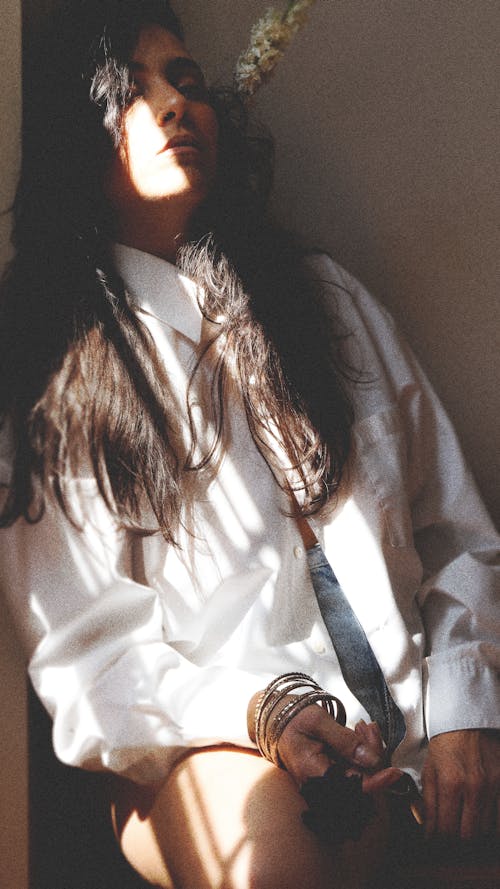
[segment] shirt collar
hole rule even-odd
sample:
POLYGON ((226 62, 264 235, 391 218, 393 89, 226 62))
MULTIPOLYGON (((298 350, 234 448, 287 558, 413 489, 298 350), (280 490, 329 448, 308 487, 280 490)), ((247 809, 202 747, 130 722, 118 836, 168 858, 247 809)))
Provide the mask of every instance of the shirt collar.
POLYGON ((198 304, 200 289, 196 283, 180 273, 176 266, 165 260, 132 247, 116 243, 111 246, 116 269, 121 277, 129 294, 137 308, 155 317, 181 333, 195 343, 200 343, 203 317, 198 304))

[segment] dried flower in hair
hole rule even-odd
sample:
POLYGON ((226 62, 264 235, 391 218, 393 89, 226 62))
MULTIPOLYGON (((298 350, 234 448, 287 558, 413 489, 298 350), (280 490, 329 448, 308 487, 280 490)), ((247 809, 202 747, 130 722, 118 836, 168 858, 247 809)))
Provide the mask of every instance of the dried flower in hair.
POLYGON ((297 0, 289 3, 284 13, 272 8, 268 9, 264 16, 252 27, 249 46, 240 56, 236 66, 234 78, 236 89, 245 99, 249 99, 263 83, 268 81, 273 71, 291 40, 306 21, 309 8, 316 0, 297 0))

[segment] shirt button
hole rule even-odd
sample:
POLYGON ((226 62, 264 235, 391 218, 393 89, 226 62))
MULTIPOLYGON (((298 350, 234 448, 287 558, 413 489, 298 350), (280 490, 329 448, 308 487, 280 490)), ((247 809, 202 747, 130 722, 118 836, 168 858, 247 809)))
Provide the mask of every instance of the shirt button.
POLYGON ((317 654, 324 654, 326 650, 326 647, 324 643, 320 640, 315 640, 312 645, 313 651, 317 654))
POLYGON ((304 555, 304 551, 302 547, 298 545, 296 546, 295 546, 293 551, 296 559, 302 559, 304 555))

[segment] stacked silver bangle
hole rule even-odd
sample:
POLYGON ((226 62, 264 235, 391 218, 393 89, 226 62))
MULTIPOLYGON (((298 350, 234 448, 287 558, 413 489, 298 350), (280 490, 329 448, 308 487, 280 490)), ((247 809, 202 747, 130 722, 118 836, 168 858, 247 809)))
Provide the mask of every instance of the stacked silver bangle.
POLYGON ((312 704, 320 704, 340 725, 345 725, 346 719, 345 708, 340 700, 322 689, 315 680, 303 673, 294 672, 280 675, 270 683, 257 701, 255 712, 255 738, 258 749, 262 755, 277 766, 281 765, 278 753, 278 743, 285 729, 293 718, 306 707, 312 704))

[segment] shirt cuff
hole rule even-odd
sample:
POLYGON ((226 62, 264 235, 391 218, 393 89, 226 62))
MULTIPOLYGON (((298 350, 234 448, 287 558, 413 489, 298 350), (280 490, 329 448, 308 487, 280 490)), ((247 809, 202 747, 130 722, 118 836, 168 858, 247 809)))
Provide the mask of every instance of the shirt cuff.
POLYGON ((424 667, 425 711, 428 738, 444 732, 465 729, 500 729, 500 690, 499 671, 493 662, 498 653, 492 643, 483 643, 479 646, 468 646, 463 650, 451 649, 445 654, 436 654, 425 659, 424 667))

